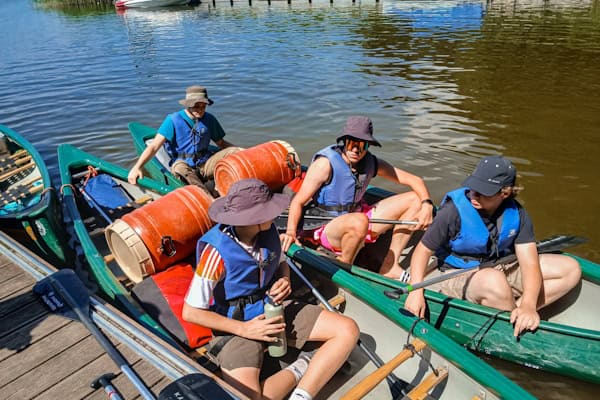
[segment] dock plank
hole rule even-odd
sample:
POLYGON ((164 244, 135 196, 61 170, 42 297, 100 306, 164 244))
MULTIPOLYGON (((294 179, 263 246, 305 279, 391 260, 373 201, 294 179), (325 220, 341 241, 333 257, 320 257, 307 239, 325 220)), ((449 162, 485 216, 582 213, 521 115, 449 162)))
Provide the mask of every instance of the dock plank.
POLYGON ((18 352, 20 352, 50 334, 71 322, 70 320, 51 314, 35 320, 6 336, 0 337, 0 361, 5 359, 18 352))
POLYGON ((41 340, 20 352, 19 357, 10 357, 0 363, 0 367, 4 372, 0 377, 0 387, 5 385, 31 370, 33 366, 42 364, 58 356, 68 348, 90 336, 89 332, 82 325, 75 323, 70 323, 61 329, 50 334, 41 340))

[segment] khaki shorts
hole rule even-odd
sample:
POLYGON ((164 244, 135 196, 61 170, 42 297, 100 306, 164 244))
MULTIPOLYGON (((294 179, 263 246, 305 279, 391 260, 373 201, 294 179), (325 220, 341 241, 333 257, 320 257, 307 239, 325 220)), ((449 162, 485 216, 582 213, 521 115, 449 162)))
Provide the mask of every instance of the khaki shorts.
MULTIPOLYGON (((215 357, 218 364, 222 368, 230 371, 239 368, 246 367, 261 368, 264 356, 268 343, 244 338, 236 336, 216 336, 210 342, 208 346, 208 350, 211 356, 215 357), (227 341, 216 355, 213 352, 215 347, 217 348, 221 346, 222 341, 227 341)), ((286 326, 287 346, 301 349, 307 341, 320 314, 324 310, 320 307, 315 305, 303 303, 293 300, 286 300, 284 303, 284 313, 286 326)))
POLYGON ((197 167, 190 167, 184 160, 177 160, 171 167, 171 172, 175 175, 180 177, 186 183, 203 187, 203 183, 214 178, 214 172, 217 163, 224 158, 229 155, 242 150, 240 147, 228 147, 214 154, 203 164, 197 167))
MULTIPOLYGON (((479 270, 474 270, 460 275, 442 282, 429 288, 432 290, 436 290, 449 296, 462 299, 466 299, 466 292, 473 276, 479 270)), ((521 276, 521 270, 517 261, 509 263, 499 264, 491 268, 504 272, 507 280, 512 289, 513 295, 516 299, 522 296, 523 290, 521 276)), ((455 271, 456 269, 451 268, 441 273, 441 275, 455 271)))

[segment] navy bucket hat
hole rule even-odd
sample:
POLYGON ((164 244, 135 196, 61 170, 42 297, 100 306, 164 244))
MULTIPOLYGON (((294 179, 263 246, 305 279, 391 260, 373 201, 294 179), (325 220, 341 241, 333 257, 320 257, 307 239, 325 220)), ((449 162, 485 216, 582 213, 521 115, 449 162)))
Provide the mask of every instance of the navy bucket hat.
POLYGON ((208 210, 209 217, 214 221, 228 225, 241 226, 246 226, 260 224, 274 219, 284 211, 289 205, 290 201, 290 196, 283 194, 274 194, 264 182, 257 179, 251 178, 241 180, 232 184, 226 196, 216 199, 211 205, 208 210))
POLYGON ((340 135, 336 138, 336 142, 338 142, 345 137, 349 136, 357 139, 366 141, 375 146, 381 147, 381 144, 374 138, 373 133, 373 125, 371 119, 365 116, 351 116, 347 118, 347 119, 344 127, 340 135))

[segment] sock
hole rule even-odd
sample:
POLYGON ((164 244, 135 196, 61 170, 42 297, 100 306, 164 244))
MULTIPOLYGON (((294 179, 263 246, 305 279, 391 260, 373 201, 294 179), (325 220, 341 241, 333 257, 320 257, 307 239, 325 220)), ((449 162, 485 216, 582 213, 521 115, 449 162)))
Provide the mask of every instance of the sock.
POLYGON ((297 360, 292 363, 284 369, 290 370, 294 376, 296 380, 296 385, 300 381, 303 376, 308 368, 308 365, 310 361, 310 357, 305 354, 301 354, 297 360))
POLYGON ((296 388, 291 394, 288 400, 311 400, 313 399, 311 395, 307 392, 305 390, 298 388, 296 388))

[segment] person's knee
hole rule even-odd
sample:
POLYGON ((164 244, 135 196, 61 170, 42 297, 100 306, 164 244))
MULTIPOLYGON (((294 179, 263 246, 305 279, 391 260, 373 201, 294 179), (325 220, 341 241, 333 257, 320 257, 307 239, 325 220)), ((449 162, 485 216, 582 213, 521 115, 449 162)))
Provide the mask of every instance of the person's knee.
POLYGON ((357 237, 365 238, 368 233, 368 229, 369 221, 368 217, 362 213, 354 213, 347 226, 348 228, 347 232, 351 233, 357 237))
POLYGON ((503 272, 492 268, 486 268, 474 275, 469 285, 468 297, 473 297, 473 300, 479 303, 484 299, 492 301, 511 298, 512 296, 512 290, 503 272))
POLYGON ((566 287, 571 288, 575 286, 580 281, 582 273, 580 265, 578 261, 572 257, 564 256, 564 262, 562 267, 563 271, 563 278, 566 287))
POLYGON ((360 330, 356 322, 351 318, 345 316, 341 316, 341 318, 336 323, 337 331, 337 335, 347 340, 350 345, 355 345, 359 338, 360 334, 360 330))

